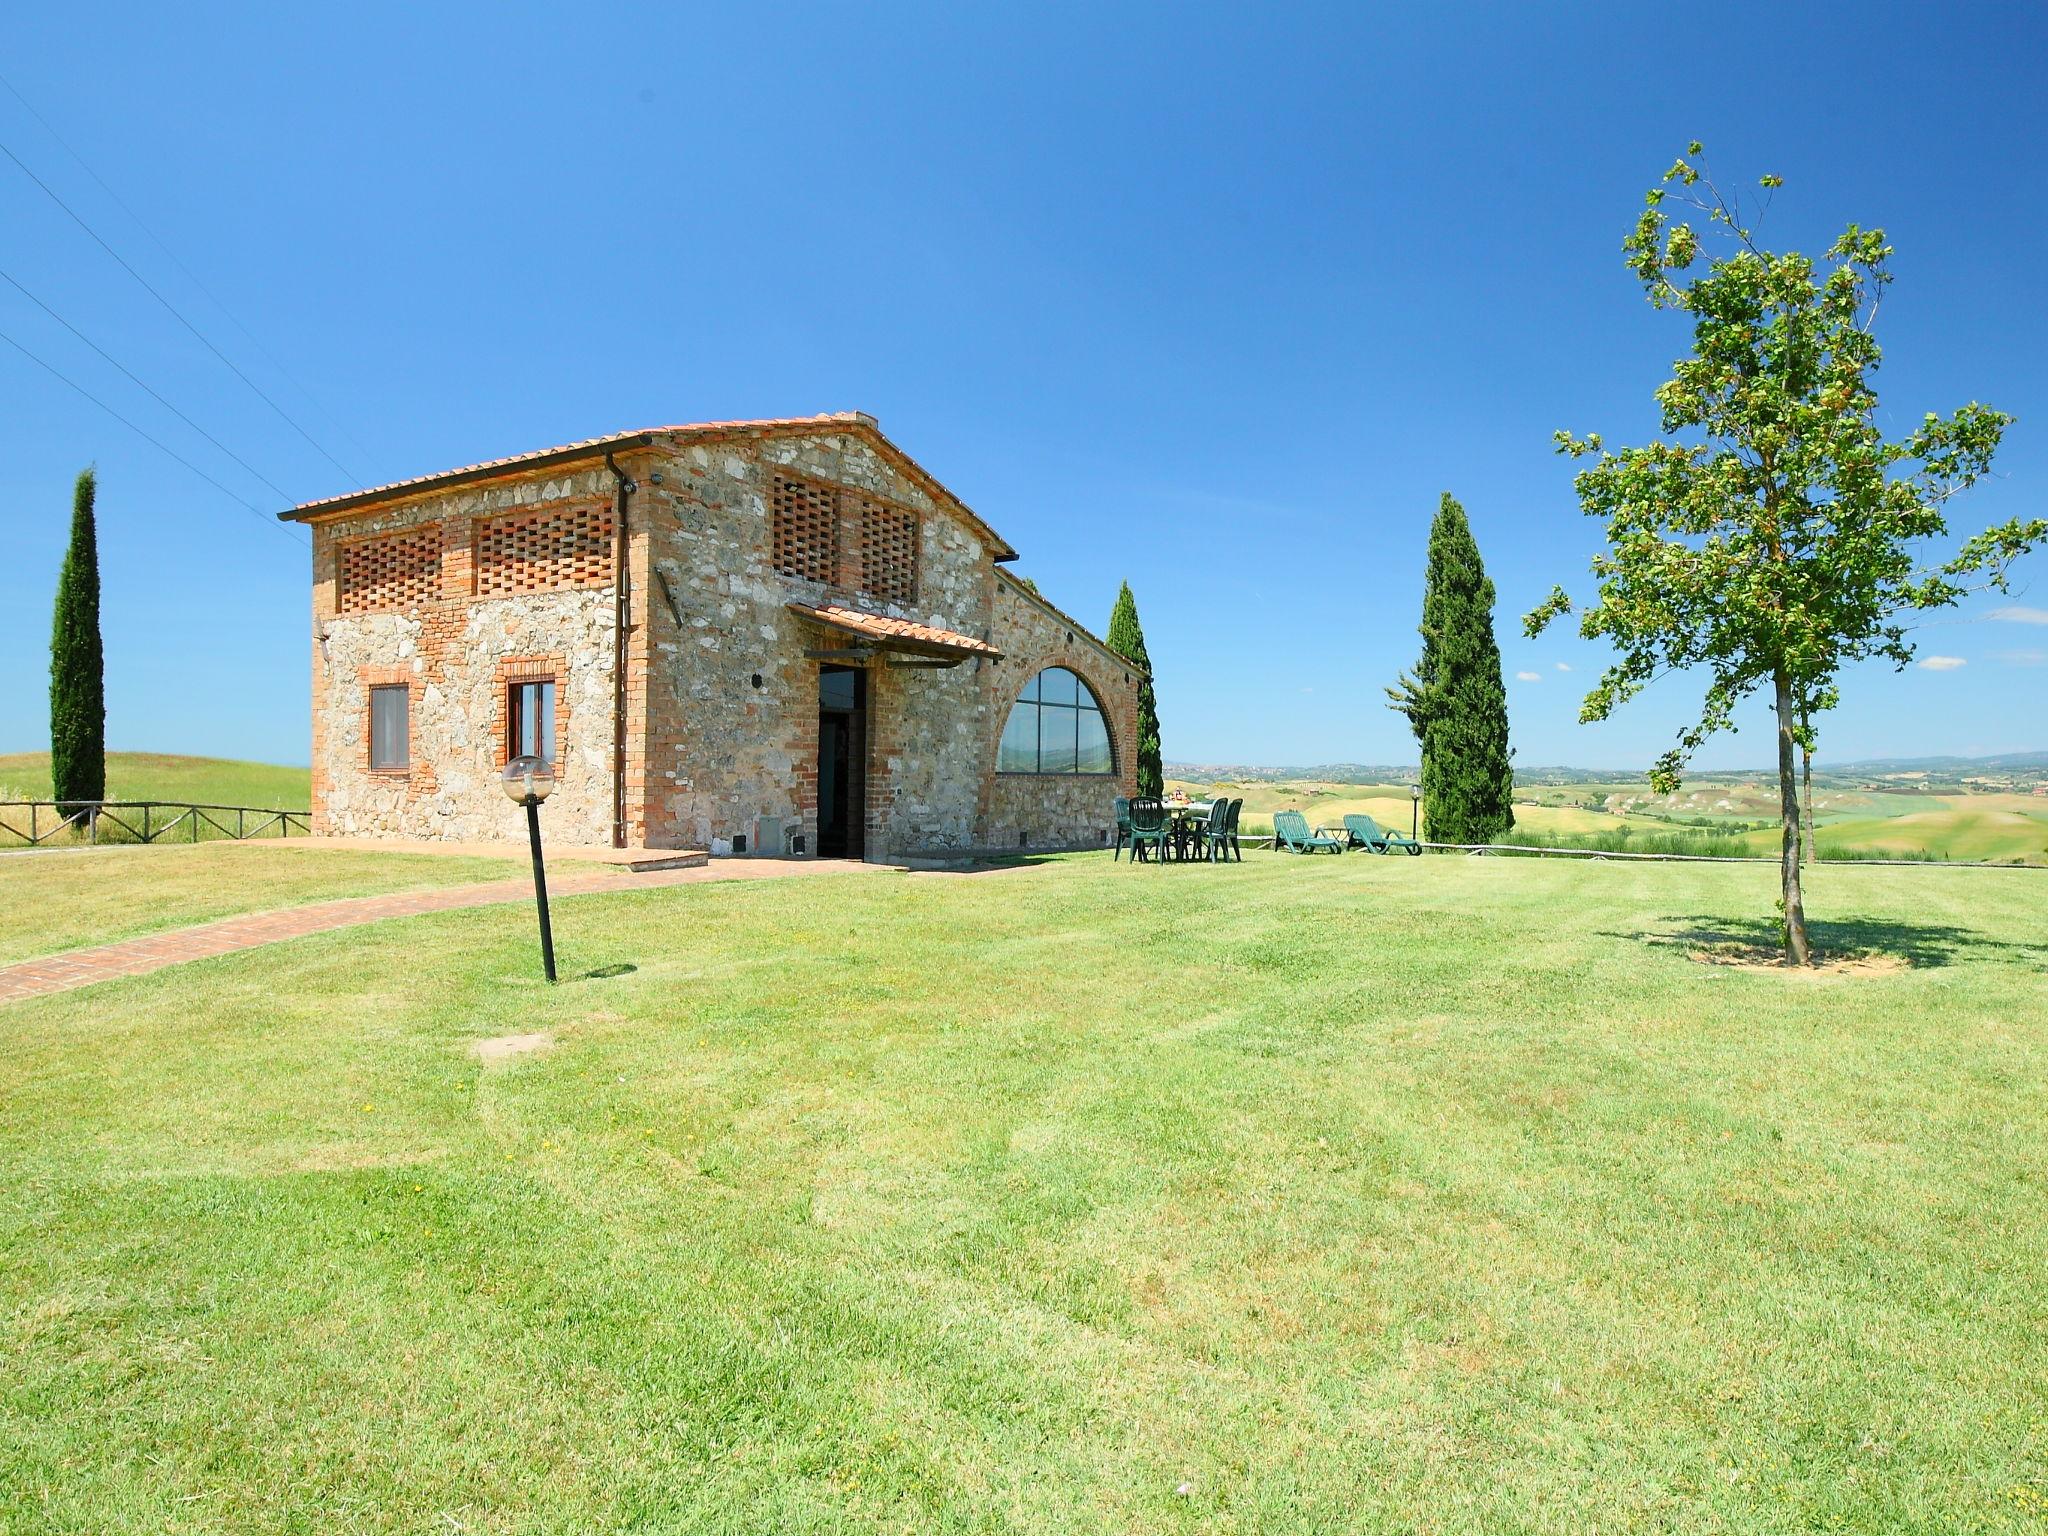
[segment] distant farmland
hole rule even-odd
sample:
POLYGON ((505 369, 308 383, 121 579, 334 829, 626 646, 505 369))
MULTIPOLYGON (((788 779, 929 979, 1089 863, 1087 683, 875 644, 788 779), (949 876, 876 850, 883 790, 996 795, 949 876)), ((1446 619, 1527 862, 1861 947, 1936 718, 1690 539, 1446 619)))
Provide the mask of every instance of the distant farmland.
MULTIPOLYGON (((1673 796, 1652 795, 1641 779, 1524 787, 1518 791, 1514 840, 1573 846, 1743 855, 1776 853, 1779 843, 1777 789, 1765 781, 1712 781, 1689 785, 1673 796)), ((1910 788, 1871 788, 1817 779, 1815 797, 1816 839, 1823 857, 1903 857, 2048 864, 2048 795, 2005 792, 1930 793, 1910 788)), ((1385 825, 1407 831, 1413 810, 1406 784, 1355 784, 1309 779, 1267 782, 1173 779, 1168 786, 1203 799, 1220 792, 1244 797, 1246 831, 1268 834, 1275 810, 1299 809, 1312 823, 1336 826, 1345 813, 1368 813, 1385 825)))

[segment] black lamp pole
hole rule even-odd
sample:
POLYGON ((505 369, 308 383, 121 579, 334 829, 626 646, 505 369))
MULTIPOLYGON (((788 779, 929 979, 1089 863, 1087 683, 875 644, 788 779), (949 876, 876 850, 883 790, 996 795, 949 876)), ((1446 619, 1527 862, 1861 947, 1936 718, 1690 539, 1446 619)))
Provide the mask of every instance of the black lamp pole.
POLYGON ((545 975, 551 985, 557 978, 538 818, 539 797, 529 793, 524 800, 527 821, 545 975))
POLYGON ((1411 786, 1411 840, 1419 840, 1419 808, 1421 796, 1420 786, 1411 786))

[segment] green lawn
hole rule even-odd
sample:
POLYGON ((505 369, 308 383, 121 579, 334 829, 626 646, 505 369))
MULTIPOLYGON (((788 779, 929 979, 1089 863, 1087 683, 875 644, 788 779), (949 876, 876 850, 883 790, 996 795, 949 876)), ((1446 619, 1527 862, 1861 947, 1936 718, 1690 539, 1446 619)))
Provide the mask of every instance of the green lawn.
MULTIPOLYGON (((111 752, 106 755, 108 800, 153 800, 305 811, 310 803, 310 772, 308 768, 155 753, 111 752)), ((51 791, 48 752, 0 754, 0 799, 47 799, 51 791)))
POLYGON ((1915 962, 1897 973, 1822 979, 1696 963, 1688 951, 1767 932, 1768 868, 1257 856, 1239 868, 1130 868, 1095 855, 985 876, 868 874, 650 889, 558 903, 564 985, 537 983, 529 912, 481 909, 321 936, 0 1010, 0 1528, 89 1532, 2033 1532, 2048 1524, 2048 878, 2023 871, 1821 869, 1810 896, 1823 948, 1883 947, 1915 962), (480 1062, 476 1041, 534 1032, 553 1049, 480 1062))
POLYGON ((0 856, 0 964, 232 915, 345 896, 367 895, 500 878, 526 873, 526 864, 510 860, 281 848, 254 841, 147 848, 26 852, 0 856))

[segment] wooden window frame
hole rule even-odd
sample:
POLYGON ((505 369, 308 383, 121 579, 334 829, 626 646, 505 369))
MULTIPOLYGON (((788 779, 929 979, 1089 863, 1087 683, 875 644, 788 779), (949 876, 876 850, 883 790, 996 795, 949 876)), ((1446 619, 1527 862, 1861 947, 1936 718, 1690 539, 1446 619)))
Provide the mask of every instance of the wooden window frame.
POLYGON ((521 754, 518 749, 526 719, 521 697, 527 689, 548 689, 546 708, 549 715, 545 731, 536 729, 536 747, 547 737, 553 737, 553 751, 544 757, 551 768, 559 764, 562 745, 559 728, 560 712, 560 681, 550 674, 509 678, 503 684, 505 691, 504 707, 505 733, 503 744, 504 761, 509 762, 521 754))
POLYGON ((365 702, 366 717, 365 740, 366 765, 371 775, 388 779, 406 779, 410 777, 413 763, 412 690, 410 679, 400 680, 370 681, 366 689, 365 702), (405 699, 404 722, 404 760, 401 764, 378 763, 376 695, 388 692, 401 692, 405 699))
POLYGON ((515 742, 514 689, 523 683, 554 683, 554 711, 555 765, 558 775, 567 756, 571 721, 568 684, 570 671, 566 654, 510 656, 499 660, 494 674, 495 691, 494 748, 500 768, 511 760, 515 742))

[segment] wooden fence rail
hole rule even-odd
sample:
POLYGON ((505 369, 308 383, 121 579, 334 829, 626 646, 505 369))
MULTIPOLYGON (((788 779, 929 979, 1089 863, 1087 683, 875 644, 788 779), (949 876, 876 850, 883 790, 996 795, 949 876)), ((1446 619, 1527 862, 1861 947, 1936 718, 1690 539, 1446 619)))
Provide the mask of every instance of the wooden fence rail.
POLYGON ((41 847, 70 832, 74 842, 82 831, 86 844, 119 843, 153 844, 161 841, 246 840, 269 836, 310 835, 309 812, 284 809, 155 801, 64 802, 23 800, 0 802, 0 842, 11 836, 29 848, 41 847))

